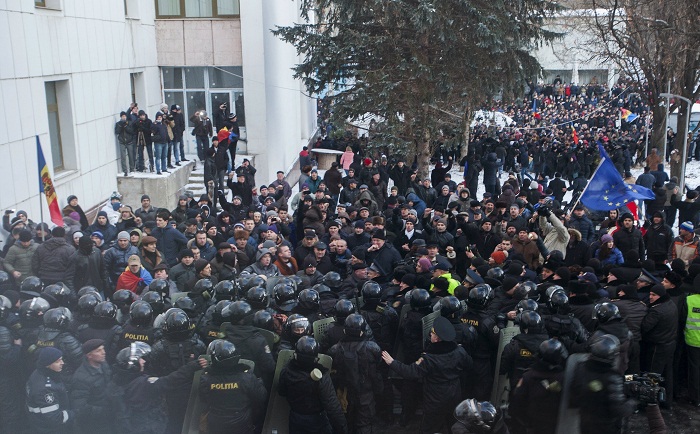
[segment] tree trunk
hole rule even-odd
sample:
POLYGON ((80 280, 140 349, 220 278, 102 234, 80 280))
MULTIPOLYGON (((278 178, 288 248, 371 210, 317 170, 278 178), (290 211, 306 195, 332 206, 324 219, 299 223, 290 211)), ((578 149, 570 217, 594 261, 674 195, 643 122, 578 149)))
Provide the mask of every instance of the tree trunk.
POLYGON ((681 103, 678 107, 677 114, 678 112, 677 121, 677 133, 675 141, 675 148, 678 152, 680 159, 678 160, 680 164, 671 164, 671 176, 675 176, 678 177, 682 193, 685 180, 682 174, 682 169, 686 164, 688 153, 687 145, 690 143, 684 139, 687 135, 687 115, 688 105, 685 101, 681 100, 681 103), (682 158, 684 153, 683 146, 686 145, 685 154, 685 159, 682 158))
MULTIPOLYGON (((656 105, 652 106, 653 119, 651 127, 652 133, 650 140, 651 148, 657 148, 657 153, 661 158, 665 159, 665 150, 666 118, 666 106, 660 104, 666 100, 659 99, 656 105)), ((651 168, 651 170, 656 170, 656 168, 651 168)))
POLYGON ((471 107, 467 107, 464 112, 463 119, 462 118, 463 126, 463 137, 462 139, 464 143, 461 149, 460 160, 468 155, 469 144, 470 140, 470 124, 472 112, 470 108, 471 107))

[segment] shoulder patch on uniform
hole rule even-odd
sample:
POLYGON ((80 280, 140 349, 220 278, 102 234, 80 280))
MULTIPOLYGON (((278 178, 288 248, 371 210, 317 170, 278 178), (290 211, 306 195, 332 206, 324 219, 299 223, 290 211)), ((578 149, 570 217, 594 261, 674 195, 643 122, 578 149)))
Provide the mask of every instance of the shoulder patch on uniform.
POLYGON ((383 314, 385 312, 385 308, 381 306, 377 306, 376 308, 376 312, 381 313, 379 314, 383 314))
POLYGON ((423 361, 423 359, 421 356, 415 363, 416 365, 420 365, 423 361))
POLYGON ((602 391, 603 387, 603 384, 598 380, 592 380, 588 385, 589 390, 593 391, 594 392, 598 392, 602 391))
POLYGON ((271 353, 270 347, 267 345, 266 344, 264 348, 265 352, 266 353, 271 353))
POLYGON ((156 382, 157 380, 158 382, 158 377, 149 377, 147 380, 148 382, 152 384, 156 382))
POLYGON ((494 325, 492 330, 493 330, 494 335, 495 334, 499 334, 500 332, 500 330, 498 326, 496 325, 494 325))

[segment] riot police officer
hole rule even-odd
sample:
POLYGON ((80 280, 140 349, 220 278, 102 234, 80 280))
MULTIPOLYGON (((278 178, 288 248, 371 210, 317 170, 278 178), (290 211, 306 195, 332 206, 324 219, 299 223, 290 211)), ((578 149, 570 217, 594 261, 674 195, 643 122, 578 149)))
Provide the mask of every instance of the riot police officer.
POLYGON ((582 433, 611 434, 620 433, 624 418, 632 413, 635 403, 625 397, 623 390, 623 376, 617 372, 614 366, 619 355, 620 342, 615 336, 605 334, 598 337, 590 346, 590 355, 589 359, 577 367, 571 387, 569 406, 580 408, 580 429, 582 433))
POLYGON ((545 331, 540 315, 532 311, 523 311, 519 319, 520 334, 516 335, 505 347, 501 357, 500 374, 509 376, 510 390, 512 392, 525 371, 531 367, 537 359, 540 344, 550 338, 545 331))
POLYGON ((64 379, 68 380, 82 362, 82 356, 81 343, 69 331, 70 325, 72 321, 72 315, 69 309, 65 307, 57 307, 59 308, 49 309, 43 317, 44 324, 40 329, 37 338, 36 346, 39 348, 44 347, 54 347, 61 350, 65 365, 60 371, 64 379))
POLYGON ((552 292, 547 305, 550 313, 544 317, 545 327, 550 337, 559 339, 566 347, 569 352, 583 351, 583 347, 589 336, 587 331, 579 320, 570 313, 569 298, 563 290, 552 292))
POLYGON ((344 328, 345 336, 329 350, 328 354, 334 359, 333 367, 335 372, 332 377, 334 385, 347 393, 348 404, 346 413, 351 432, 358 433, 372 433, 372 420, 375 413, 375 395, 381 396, 384 385, 382 376, 378 368, 381 362, 381 348, 373 341, 368 339, 365 332, 367 323, 362 315, 352 313, 345 319, 344 328))
POLYGON ((398 315, 394 309, 381 302, 382 287, 374 281, 366 281, 362 287, 362 295, 364 304, 360 307, 359 311, 372 331, 372 335, 379 346, 386 351, 392 351, 398 326, 398 315))
POLYGON ((128 346, 133 342, 143 342, 151 345, 156 342, 156 333, 155 329, 152 325, 153 319, 153 309, 149 303, 143 300, 140 300, 130 305, 129 318, 123 327, 119 336, 118 347, 118 351, 128 346))
POLYGON ((344 327, 346 318, 351 314, 355 313, 355 306, 352 301, 345 299, 341 299, 336 302, 334 307, 333 314, 335 321, 327 328, 326 333, 321 339, 319 343, 321 348, 321 351, 325 353, 328 349, 340 341, 345 335, 344 327))
POLYGON ((255 432, 255 426, 259 426, 265 405, 267 393, 261 380, 252 373, 247 371, 248 367, 239 363, 241 355, 234 344, 226 340, 216 339, 209 344, 207 354, 211 359, 211 366, 200 379, 199 395, 203 403, 208 404, 207 423, 208 432, 212 434, 244 434, 255 432))
POLYGON ((97 304, 90 319, 87 324, 80 326, 77 333, 78 340, 82 343, 92 339, 100 339, 104 341, 105 349, 107 353, 107 360, 111 363, 114 359, 119 349, 119 342, 122 335, 122 327, 117 324, 117 319, 118 310, 116 305, 109 301, 104 301, 97 304))
POLYGON ((558 339, 549 339, 539 344, 538 359, 522 376, 511 396, 509 407, 510 415, 525 429, 525 433, 530 434, 540 433, 545 434, 554 434, 556 430, 561 397, 564 385, 564 369, 568 353, 565 346, 558 339))
POLYGON ((23 389, 22 360, 21 355, 22 341, 16 331, 10 323, 10 318, 12 314, 12 305, 10 299, 0 294, 0 432, 6 433, 21 432, 21 427, 23 411, 21 407, 22 400, 20 399, 23 389))
POLYGON ((318 363, 319 346, 311 336, 303 336, 296 342, 294 357, 280 373, 279 382, 279 395, 286 397, 290 405, 289 422, 289 434, 343 434, 347 432, 347 424, 330 377, 328 370, 318 363))
POLYGON ((503 415, 488 401, 479 402, 475 399, 467 399, 459 404, 454 411, 454 416, 457 421, 451 428, 452 434, 508 434, 509 431, 503 420, 503 415))
POLYGON ((474 362, 474 374, 466 387, 468 395, 480 400, 486 400, 490 396, 494 376, 493 368, 500 338, 500 330, 492 316, 486 312, 491 299, 491 287, 487 284, 478 284, 470 290, 467 300, 468 309, 462 316, 462 321, 476 328, 477 336, 473 354, 474 362))

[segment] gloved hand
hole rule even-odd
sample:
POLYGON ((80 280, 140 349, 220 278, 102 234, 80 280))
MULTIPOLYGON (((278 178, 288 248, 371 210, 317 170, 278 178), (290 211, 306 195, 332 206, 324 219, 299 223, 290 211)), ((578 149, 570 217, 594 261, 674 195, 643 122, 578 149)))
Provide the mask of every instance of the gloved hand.
POLYGON ((548 208, 550 207, 543 206, 538 209, 537 212, 540 216, 547 217, 551 215, 551 210, 548 208))

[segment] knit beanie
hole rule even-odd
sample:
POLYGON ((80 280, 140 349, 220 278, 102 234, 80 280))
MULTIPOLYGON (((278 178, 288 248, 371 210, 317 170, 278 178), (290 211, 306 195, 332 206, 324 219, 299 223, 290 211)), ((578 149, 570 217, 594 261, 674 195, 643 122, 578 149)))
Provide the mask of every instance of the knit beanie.
POLYGON ((45 368, 57 361, 57 360, 63 356, 62 351, 57 348, 53 347, 44 347, 40 351, 36 361, 36 368, 45 368))

